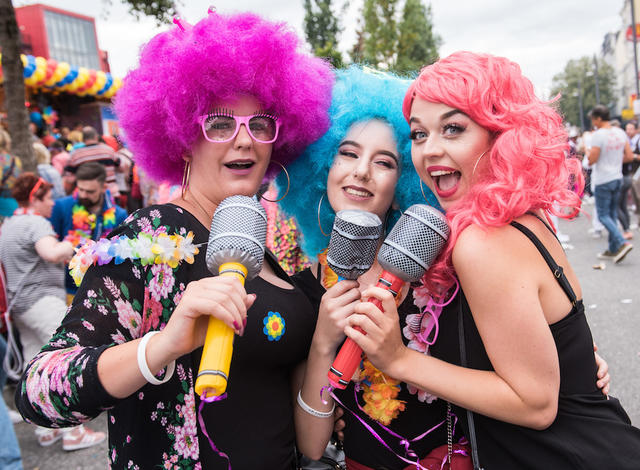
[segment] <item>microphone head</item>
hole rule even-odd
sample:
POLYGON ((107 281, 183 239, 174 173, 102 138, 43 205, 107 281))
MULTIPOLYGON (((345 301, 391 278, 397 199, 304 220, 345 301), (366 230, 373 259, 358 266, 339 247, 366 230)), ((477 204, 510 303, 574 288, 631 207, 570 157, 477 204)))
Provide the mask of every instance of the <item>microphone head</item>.
POLYGON ((383 243, 378 253, 378 260, 383 269, 393 274, 407 282, 418 282, 436 258, 446 243, 450 232, 445 215, 433 207, 422 204, 417 204, 409 207, 399 219, 383 243))
POLYGON ((336 214, 327 253, 327 262, 330 268, 342 278, 354 280, 369 270, 374 262, 379 240, 383 231, 382 223, 379 217, 372 213, 360 210, 342 210, 336 214))
POLYGON ((220 266, 225 263, 234 262, 242 264, 247 270, 247 281, 255 278, 261 270, 263 262, 265 249, 267 228, 267 218, 265 210, 255 198, 239 195, 234 195, 224 199, 217 207, 212 220, 206 256, 207 267, 214 275, 218 275, 220 266))

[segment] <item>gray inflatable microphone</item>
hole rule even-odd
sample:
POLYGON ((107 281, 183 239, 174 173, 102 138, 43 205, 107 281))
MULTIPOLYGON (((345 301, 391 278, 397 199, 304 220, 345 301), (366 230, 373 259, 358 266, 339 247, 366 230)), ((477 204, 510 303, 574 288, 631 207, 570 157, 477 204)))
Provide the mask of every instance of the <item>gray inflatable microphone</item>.
POLYGON ((344 279, 355 280, 370 269, 374 262, 379 241, 382 235, 383 229, 382 223, 376 214, 360 210, 342 210, 336 214, 327 253, 327 265, 339 276, 340 280, 344 279))
MULTIPOLYGON (((432 207, 421 204, 417 204, 408 208, 393 228, 383 243, 378 253, 378 261, 384 270, 376 286, 390 291, 396 297, 406 282, 417 282, 424 274, 437 257, 448 239, 450 231, 444 214, 432 207)), ((341 348, 328 373, 329 381, 333 387, 342 389, 346 388, 361 360, 362 350, 352 339, 348 338, 341 348)), ((369 300, 381 310, 383 310, 381 302, 374 298, 369 300)))
MULTIPOLYGON (((266 212, 256 199, 246 196, 235 195, 226 198, 218 205, 212 220, 206 256, 207 267, 215 275, 236 277, 244 286, 245 280, 255 278, 261 271, 264 258, 267 228, 267 219, 266 212)), ((234 331, 218 318, 210 317, 204 346, 195 388, 196 393, 204 397, 221 396, 226 390, 233 347, 234 331)))

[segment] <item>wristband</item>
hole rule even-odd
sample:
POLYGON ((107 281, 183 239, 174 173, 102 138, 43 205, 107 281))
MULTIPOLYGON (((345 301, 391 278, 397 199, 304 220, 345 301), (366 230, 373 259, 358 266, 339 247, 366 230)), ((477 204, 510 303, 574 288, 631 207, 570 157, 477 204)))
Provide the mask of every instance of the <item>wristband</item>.
POLYGON ((154 385, 160 385, 170 380, 173 375, 175 368, 175 360, 172 361, 167 365, 164 377, 161 379, 156 378, 151 372, 146 361, 146 346, 151 337, 160 332, 158 331, 151 331, 144 335, 137 348, 137 360, 139 369, 145 379, 150 383, 154 385))
POLYGON ((316 417, 321 418, 330 418, 333 416, 335 408, 335 401, 330 411, 325 412, 317 410, 311 407, 303 401, 300 390, 297 396, 297 402, 300 407, 307 413, 316 417))

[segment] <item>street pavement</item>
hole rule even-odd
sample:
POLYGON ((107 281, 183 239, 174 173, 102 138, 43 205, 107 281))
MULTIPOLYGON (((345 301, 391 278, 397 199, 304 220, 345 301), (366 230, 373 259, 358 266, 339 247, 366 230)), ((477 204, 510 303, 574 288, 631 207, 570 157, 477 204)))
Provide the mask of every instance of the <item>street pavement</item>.
MULTIPOLYGON (((640 425, 640 400, 637 395, 640 387, 640 268, 640 231, 634 229, 636 248, 617 266, 611 261, 603 261, 604 269, 594 269, 594 265, 599 265, 602 261, 597 259, 596 254, 606 249, 606 238, 593 239, 588 232, 590 221, 584 214, 572 221, 559 221, 560 230, 571 237, 566 248, 569 259, 581 282, 587 317, 600 353, 609 363, 611 378, 611 395, 619 398, 635 425, 640 425)), ((20 443, 25 470, 58 470, 62 468, 69 470, 102 470, 107 468, 107 442, 89 449, 71 452, 63 452, 60 441, 48 448, 38 446, 31 424, 17 423, 15 429, 20 443)), ((106 413, 104 413, 89 425, 95 430, 107 431, 106 413)), ((4 394, 7 404, 13 407, 13 388, 6 388, 4 394)), ((593 210, 593 206, 585 205, 584 210, 589 213, 593 210)), ((632 220, 637 221, 637 215, 633 215, 632 220)))

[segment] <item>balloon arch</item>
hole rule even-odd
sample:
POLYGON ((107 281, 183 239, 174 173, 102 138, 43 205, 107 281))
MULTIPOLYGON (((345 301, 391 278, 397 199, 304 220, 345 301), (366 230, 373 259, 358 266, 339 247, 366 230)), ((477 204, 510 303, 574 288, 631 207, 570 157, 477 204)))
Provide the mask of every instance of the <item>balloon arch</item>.
MULTIPOLYGON (((24 71, 23 73, 25 85, 31 88, 54 92, 63 92, 81 96, 90 96, 100 99, 111 99, 122 86, 122 80, 100 70, 92 70, 82 67, 71 66, 66 62, 60 62, 42 57, 21 54, 24 71)), ((0 85, 3 81, 2 71, 0 67, 0 85)), ((2 56, 0 53, 0 63, 2 56)))

